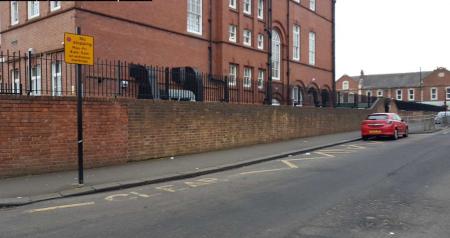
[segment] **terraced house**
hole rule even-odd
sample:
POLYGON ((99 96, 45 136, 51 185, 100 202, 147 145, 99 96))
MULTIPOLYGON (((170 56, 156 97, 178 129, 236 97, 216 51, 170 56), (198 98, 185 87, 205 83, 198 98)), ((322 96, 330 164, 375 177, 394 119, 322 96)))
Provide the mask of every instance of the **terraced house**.
MULTIPOLYGON (((44 57, 44 62, 32 59, 31 78, 26 71, 18 70, 18 64, 5 69, 2 79, 2 84, 12 86, 12 92, 17 92, 20 84, 25 88, 38 90, 46 88, 49 94, 56 96, 74 92, 74 86, 64 80, 64 76, 73 74, 65 65, 62 58, 64 32, 75 32, 76 27, 81 28, 81 34, 95 36, 95 53, 96 61, 102 59, 168 67, 190 67, 198 71, 212 75, 228 75, 229 86, 252 92, 253 102, 260 103, 264 98, 268 80, 272 80, 273 102, 283 104, 331 106, 334 77, 334 0, 273 0, 271 13, 272 24, 268 24, 269 12, 268 0, 154 0, 137 2, 63 1, 5 1, 0 3, 0 23, 2 62, 13 62, 12 53, 21 56, 30 50, 32 54, 44 57), (272 53, 271 64, 268 64, 268 50, 272 53), (269 47, 269 31, 273 37, 269 47)), ((97 77, 99 82, 109 77, 97 77)), ((95 88, 100 85, 90 85, 95 88)), ((25 68, 24 63, 20 67, 25 68)))
POLYGON ((341 101, 347 100, 352 100, 352 96, 357 94, 391 98, 401 101, 418 102, 438 106, 448 105, 450 100, 450 73, 446 68, 440 67, 432 71, 415 72, 407 73, 387 74, 365 75, 362 70, 360 76, 352 76, 344 75, 336 82, 336 88, 341 97, 341 101))

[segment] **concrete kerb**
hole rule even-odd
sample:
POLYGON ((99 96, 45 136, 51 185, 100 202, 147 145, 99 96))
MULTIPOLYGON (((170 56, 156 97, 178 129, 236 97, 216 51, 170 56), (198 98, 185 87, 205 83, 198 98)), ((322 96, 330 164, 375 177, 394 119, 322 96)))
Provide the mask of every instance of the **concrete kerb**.
POLYGON ((138 180, 134 180, 96 185, 89 185, 78 188, 62 191, 57 193, 47 194, 29 197, 11 198, 0 199, 0 208, 15 207, 51 200, 85 195, 105 192, 136 187, 144 185, 156 184, 161 183, 197 177, 209 174, 240 168, 252 165, 279 159, 290 156, 293 156, 343 144, 349 143, 360 140, 360 138, 353 139, 350 139, 324 145, 297 150, 294 150, 268 156, 261 157, 236 163, 223 165, 218 167, 213 167, 192 171, 177 174, 173 174, 161 177, 153 178, 146 178, 138 180))

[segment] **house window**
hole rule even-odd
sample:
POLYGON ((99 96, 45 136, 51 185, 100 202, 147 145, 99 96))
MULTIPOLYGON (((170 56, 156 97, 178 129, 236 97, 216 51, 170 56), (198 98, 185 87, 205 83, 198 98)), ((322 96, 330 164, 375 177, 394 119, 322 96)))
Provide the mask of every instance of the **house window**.
POLYGON ((258 34, 258 47, 257 45, 258 49, 259 49, 263 50, 264 48, 264 35, 262 34, 258 34))
POLYGON ((310 0, 310 7, 309 5, 310 10, 315 11, 316 11, 316 0, 310 0))
POLYGON ((61 7, 61 1, 50 1, 50 10, 53 11, 59 10, 61 7))
POLYGON ((40 65, 36 65, 36 66, 32 68, 31 81, 31 95, 33 95, 37 96, 41 95, 41 67, 40 65))
POLYGON ((349 82, 348 81, 344 81, 342 84, 342 89, 344 90, 348 90, 349 88, 349 82))
POLYGON ((414 89, 408 89, 408 100, 410 101, 414 101, 414 89))
POLYGON ((371 97, 372 95, 372 93, 369 89, 367 92, 366 90, 366 95, 367 97, 371 97))
POLYGON ((377 90, 377 97, 383 97, 383 90, 377 90))
POLYGON ((202 0, 186 0, 188 1, 187 18, 187 31, 193 33, 200 34, 201 36, 202 32, 202 0))
POLYGON ((243 12, 246 14, 251 15, 251 0, 244 0, 244 8, 243 12))
POLYGON ((231 86, 235 86, 236 84, 237 74, 237 70, 238 66, 234 64, 230 64, 229 67, 229 85, 231 86))
POLYGON ((437 89, 438 88, 431 88, 430 93, 430 99, 433 100, 437 100, 438 97, 437 92, 438 94, 437 89))
POLYGON ((300 26, 296 25, 294 25, 293 28, 293 59, 296 60, 300 60, 300 26))
POLYGON ((61 70, 61 61, 56 61, 51 64, 51 76, 52 74, 51 83, 51 95, 54 96, 61 96, 62 94, 62 89, 61 70))
POLYGON ((402 100, 402 90, 401 89, 397 89, 396 92, 396 100, 402 100))
POLYGON ((12 69, 10 72, 10 78, 12 79, 11 84, 11 93, 17 94, 21 92, 20 77, 19 69, 12 69))
POLYGON ((252 69, 248 67, 244 67, 244 78, 243 85, 245 88, 249 88, 251 87, 252 79, 252 69))
POLYGON ((229 41, 232 42, 237 42, 237 26, 233 25, 230 25, 229 28, 229 41))
POLYGON ((11 1, 11 25, 14 25, 19 23, 19 16, 18 1, 11 1))
POLYGON ((258 19, 261 19, 261 21, 264 17, 264 0, 258 0, 258 19))
POLYGON ((281 50, 281 40, 279 35, 277 31, 273 31, 272 34, 273 35, 272 42, 272 79, 275 80, 280 80, 280 70, 281 50))
POLYGON ((249 30, 244 30, 243 39, 243 44, 247 46, 251 46, 251 31, 249 30))
POLYGON ((258 73, 258 87, 259 89, 263 89, 264 87, 264 81, 265 71, 263 70, 259 70, 258 73))
POLYGON ((316 52, 315 51, 316 49, 315 44, 316 36, 314 32, 310 32, 309 35, 309 64, 311 65, 315 65, 315 56, 316 52))
POLYGON ((28 19, 31 19, 35 17, 39 16, 39 1, 28 1, 28 19))
POLYGON ((450 87, 447 87, 446 90, 446 100, 450 100, 450 87))
POLYGON ((237 5, 236 7, 236 1, 238 0, 229 0, 229 7, 235 9, 236 9, 237 5))

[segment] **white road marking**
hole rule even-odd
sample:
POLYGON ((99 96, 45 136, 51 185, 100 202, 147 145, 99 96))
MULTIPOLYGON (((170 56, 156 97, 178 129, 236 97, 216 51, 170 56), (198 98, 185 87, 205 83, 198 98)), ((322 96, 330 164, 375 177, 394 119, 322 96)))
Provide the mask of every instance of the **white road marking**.
MULTIPOLYGON (((114 195, 107 196, 105 199, 105 200, 110 201, 119 201, 115 199, 118 198, 126 198, 130 195, 128 194, 112 194, 114 195)), ((129 198, 132 199, 134 198, 129 198)))
POLYGON ((168 192, 173 192, 171 193, 178 191, 172 187, 174 187, 174 185, 166 185, 164 186, 160 186, 155 188, 155 189, 162 190, 168 192))
POLYGON ((93 205, 96 203, 94 202, 87 202, 85 203, 71 204, 58 206, 50 207, 35 209, 30 210, 26 211, 26 213, 30 213, 41 212, 54 210, 58 209, 71 208, 85 206, 93 205))
POLYGON ((288 160, 281 160, 281 162, 282 162, 291 168, 298 168, 298 166, 292 163, 288 160))
POLYGON ((356 145, 349 145, 346 147, 350 147, 358 149, 365 149, 367 148, 362 146, 356 145))
POLYGON ((132 194, 136 195, 140 197, 148 198, 151 196, 149 195, 136 192, 129 192, 132 194))
POLYGON ((347 154, 351 153, 356 152, 355 150, 351 150, 337 149, 331 149, 327 150, 321 150, 317 152, 332 153, 343 154, 347 154))
POLYGON ((278 169, 274 169, 266 170, 252 171, 240 173, 240 175, 255 174, 259 173, 272 172, 276 171, 287 170, 287 168, 282 168, 278 169))
POLYGON ((322 158, 333 158, 337 156, 332 155, 319 151, 318 152, 314 152, 317 154, 325 156, 326 157, 319 157, 322 158))

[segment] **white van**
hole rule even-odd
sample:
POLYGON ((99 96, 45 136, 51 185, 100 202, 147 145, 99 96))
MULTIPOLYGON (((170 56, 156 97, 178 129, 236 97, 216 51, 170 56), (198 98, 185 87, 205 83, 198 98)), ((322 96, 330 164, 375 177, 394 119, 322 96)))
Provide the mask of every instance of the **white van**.
POLYGON ((448 123, 450 122, 450 111, 444 111, 440 112, 436 115, 435 120, 435 124, 441 124, 445 122, 448 123))

